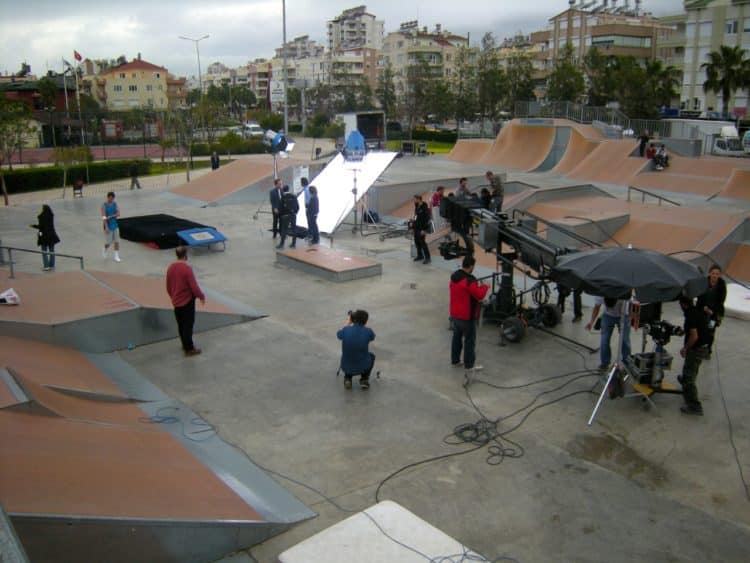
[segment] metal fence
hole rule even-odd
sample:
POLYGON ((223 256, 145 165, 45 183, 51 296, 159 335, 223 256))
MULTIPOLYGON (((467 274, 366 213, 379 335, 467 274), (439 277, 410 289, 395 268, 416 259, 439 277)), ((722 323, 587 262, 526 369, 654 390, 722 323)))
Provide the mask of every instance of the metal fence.
POLYGON ((524 101, 515 103, 515 117, 528 117, 559 118, 571 120, 583 124, 590 124, 596 121, 618 127, 622 132, 631 131, 636 136, 647 130, 651 136, 670 137, 670 123, 662 120, 632 119, 616 108, 590 106, 569 102, 546 102, 524 101))
MULTIPOLYGON (((9 276, 12 280, 15 276, 16 268, 19 262, 18 258, 27 255, 47 255, 54 254, 56 260, 59 258, 77 260, 82 271, 84 268, 84 260, 83 256, 79 256, 57 253, 47 253, 42 251, 15 247, 4 246, 0 246, 0 266, 9 266, 9 276)), ((31 261, 22 261, 23 266, 28 266, 31 261)), ((35 263, 38 267, 39 262, 35 263)))

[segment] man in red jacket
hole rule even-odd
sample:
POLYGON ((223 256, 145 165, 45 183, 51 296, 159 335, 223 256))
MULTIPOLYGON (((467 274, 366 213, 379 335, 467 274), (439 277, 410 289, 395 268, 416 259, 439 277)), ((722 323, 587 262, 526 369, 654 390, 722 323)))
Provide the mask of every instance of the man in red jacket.
POLYGON ((181 246, 176 248, 176 254, 177 260, 168 267, 166 278, 166 288, 172 302, 183 349, 186 356, 192 356, 200 354, 201 350, 195 347, 192 339, 193 327, 195 319, 195 299, 199 299, 205 306, 205 297, 196 280, 192 269, 187 263, 187 247, 181 246))
POLYGON ((452 320, 453 330, 451 357, 452 364, 457 367, 461 365, 460 360, 462 348, 464 353, 464 366, 466 370, 482 368, 475 365, 476 320, 479 318, 481 302, 487 294, 489 286, 478 283, 476 279, 472 274, 476 261, 471 255, 463 258, 462 267, 451 275, 450 284, 450 316, 452 320))

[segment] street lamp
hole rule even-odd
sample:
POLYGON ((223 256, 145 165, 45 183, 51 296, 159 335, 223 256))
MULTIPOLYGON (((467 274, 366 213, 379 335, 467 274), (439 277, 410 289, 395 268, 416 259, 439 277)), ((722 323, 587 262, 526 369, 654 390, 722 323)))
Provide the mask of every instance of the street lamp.
POLYGON ((179 38, 185 40, 194 42, 196 50, 198 66, 198 73, 200 93, 201 98, 203 94, 202 81, 201 69, 199 47, 199 42, 210 37, 206 34, 198 38, 192 38, 184 36, 179 36, 179 38))
POLYGON ((283 37, 282 50, 283 86, 284 96, 283 100, 284 104, 284 134, 289 135, 288 124, 288 101, 287 92, 288 88, 287 57, 286 8, 286 0, 282 0, 283 37))

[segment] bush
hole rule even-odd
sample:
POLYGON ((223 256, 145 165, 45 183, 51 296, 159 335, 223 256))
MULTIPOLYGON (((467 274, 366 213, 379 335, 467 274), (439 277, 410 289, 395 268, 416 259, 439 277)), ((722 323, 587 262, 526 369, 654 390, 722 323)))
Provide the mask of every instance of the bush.
MULTIPOLYGON (((453 143, 457 142, 457 133, 454 131, 437 131, 413 130, 411 138, 415 140, 432 141, 438 142, 453 143)), ((389 138, 395 138, 397 137, 392 137, 389 133, 389 138)))
MULTIPOLYGON (((27 192, 46 189, 62 187, 63 177, 63 168, 59 166, 46 166, 33 168, 18 169, 11 172, 4 171, 5 181, 9 194, 27 192)), ((93 183, 129 178, 132 160, 118 161, 95 162, 88 165, 89 181, 93 183)), ((67 179, 68 185, 72 186, 76 179, 86 179, 86 166, 82 164, 75 164, 68 168, 67 179)), ((138 170, 138 175, 146 175, 150 173, 151 167, 151 160, 137 160, 138 170)))
POLYGON ((289 133, 302 133, 303 129, 302 124, 300 123, 290 123, 289 126, 289 133))

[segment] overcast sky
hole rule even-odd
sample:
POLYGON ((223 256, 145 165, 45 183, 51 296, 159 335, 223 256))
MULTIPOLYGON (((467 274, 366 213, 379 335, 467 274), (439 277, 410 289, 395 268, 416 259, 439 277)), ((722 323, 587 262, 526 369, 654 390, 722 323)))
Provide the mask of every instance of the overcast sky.
MULTIPOLYGON (((72 62, 74 48, 88 59, 115 58, 123 54, 130 60, 140 52, 145 60, 165 67, 176 75, 197 75, 196 53, 192 43, 178 39, 179 35, 194 37, 209 34, 209 38, 199 44, 203 72, 209 64, 217 60, 229 66, 237 66, 259 57, 270 58, 282 42, 282 0, 232 0, 215 2, 210 0, 0 0, 0 73, 16 72, 24 61, 30 64, 35 75, 43 75, 47 69, 62 70, 61 57, 72 62)), ((484 32, 491 31, 500 39, 520 31, 526 33, 543 27, 549 18, 569 7, 567 0, 485 0, 463 3, 456 0, 377 0, 366 3, 369 12, 384 20, 386 33, 397 29, 401 22, 415 19, 432 29, 437 22, 450 31, 462 35, 470 33, 472 44, 477 43, 484 32)), ((342 10, 358 5, 356 1, 322 0, 287 0, 287 39, 306 34, 324 43, 327 21, 340 14, 342 10)), ((682 12, 683 0, 643 0, 643 9, 658 15, 682 12)))

